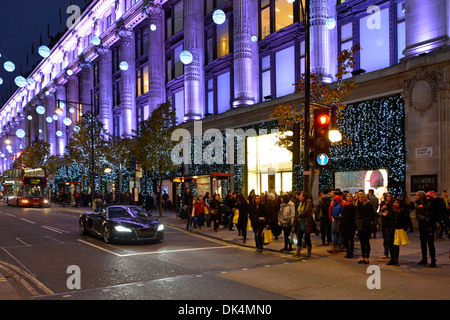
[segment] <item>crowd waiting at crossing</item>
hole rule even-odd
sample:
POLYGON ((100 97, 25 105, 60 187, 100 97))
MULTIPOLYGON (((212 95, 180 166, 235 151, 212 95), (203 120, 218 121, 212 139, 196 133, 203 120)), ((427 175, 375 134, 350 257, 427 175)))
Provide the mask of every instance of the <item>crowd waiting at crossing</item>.
POLYGON ((247 239, 247 231, 253 230, 257 252, 262 252, 267 232, 276 239, 282 234, 284 235, 284 246, 280 251, 295 251, 294 257, 302 257, 302 250, 306 249, 305 257, 310 257, 312 251, 311 234, 321 238, 323 246, 330 246, 328 253, 345 252, 345 258, 352 259, 355 239, 359 239, 361 254, 358 264, 369 264, 371 248, 370 238, 375 238, 380 231, 383 238, 384 258, 389 259, 387 265, 399 266, 399 247, 408 243, 407 233, 415 232, 411 217, 414 213, 418 225, 422 256, 418 264, 436 267, 436 252, 434 244, 435 237, 450 237, 450 201, 447 190, 442 191, 442 195, 437 196, 434 191, 418 191, 415 195, 415 199, 410 199, 407 194, 395 197, 390 193, 385 193, 379 200, 371 189, 366 194, 363 190, 353 193, 325 187, 315 205, 307 192, 300 192, 278 195, 274 193, 255 194, 253 189, 247 197, 240 193, 229 191, 222 204, 217 193, 210 198, 209 194, 194 196, 188 188, 184 193, 179 215, 186 220, 186 229, 191 232, 206 227, 213 227, 215 232, 219 231, 220 224, 232 231, 235 226, 244 243, 247 239))

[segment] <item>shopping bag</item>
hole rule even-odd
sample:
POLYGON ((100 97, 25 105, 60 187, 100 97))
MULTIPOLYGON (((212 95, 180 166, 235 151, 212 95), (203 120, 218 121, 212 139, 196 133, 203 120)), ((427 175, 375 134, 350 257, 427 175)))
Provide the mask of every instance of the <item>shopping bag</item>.
POLYGON ((298 244, 297 235, 296 233, 292 232, 289 237, 289 242, 290 244, 294 244, 296 245, 298 244))
POLYGON ((270 244, 273 240, 272 231, 268 229, 267 228, 264 232, 264 244, 270 244))
POLYGON ((239 211, 240 210, 236 209, 234 214, 233 221, 231 221, 235 224, 239 223, 238 222, 239 216, 239 211))
POLYGON ((410 244, 409 238, 408 238, 405 230, 403 229, 395 229, 394 240, 394 245, 401 246, 410 244))
POLYGON ((253 229, 252 226, 251 221, 252 220, 248 219, 247 228, 247 230, 252 230, 253 229))
POLYGON ((204 207, 204 213, 205 215, 209 214, 209 211, 207 207, 204 207))

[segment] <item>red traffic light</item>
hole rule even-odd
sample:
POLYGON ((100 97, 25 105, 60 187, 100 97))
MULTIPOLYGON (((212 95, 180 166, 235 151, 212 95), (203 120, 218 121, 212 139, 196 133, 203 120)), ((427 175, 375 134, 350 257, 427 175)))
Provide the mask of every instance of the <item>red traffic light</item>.
POLYGON ((318 124, 321 125, 328 125, 330 122, 330 117, 324 114, 323 114, 319 116, 318 120, 318 124))

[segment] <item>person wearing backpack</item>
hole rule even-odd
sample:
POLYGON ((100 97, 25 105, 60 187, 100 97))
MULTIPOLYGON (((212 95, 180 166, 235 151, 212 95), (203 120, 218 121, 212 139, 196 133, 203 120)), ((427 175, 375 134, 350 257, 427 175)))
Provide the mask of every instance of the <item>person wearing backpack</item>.
POLYGON ((329 218, 331 222, 331 229, 333 245, 332 249, 326 250, 330 253, 334 253, 341 252, 343 243, 341 230, 342 228, 342 213, 345 203, 343 200, 343 193, 340 191, 336 191, 333 200, 330 205, 329 210, 329 218))
POLYGON ((323 190, 323 195, 319 199, 316 208, 316 215, 320 223, 320 230, 322 242, 322 245, 328 245, 332 242, 331 231, 331 224, 328 212, 330 204, 333 198, 333 192, 327 186, 323 190))

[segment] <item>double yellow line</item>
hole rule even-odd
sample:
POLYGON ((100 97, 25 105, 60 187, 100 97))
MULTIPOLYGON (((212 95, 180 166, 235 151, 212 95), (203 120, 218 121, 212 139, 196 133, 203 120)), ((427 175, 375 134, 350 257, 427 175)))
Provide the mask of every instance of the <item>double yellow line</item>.
MULTIPOLYGON (((52 295, 55 293, 27 272, 11 264, 1 261, 0 262, 0 271, 5 277, 6 275, 13 279, 25 289, 31 296, 52 295)), ((0 278, 0 283, 8 281, 4 278, 0 278)))

